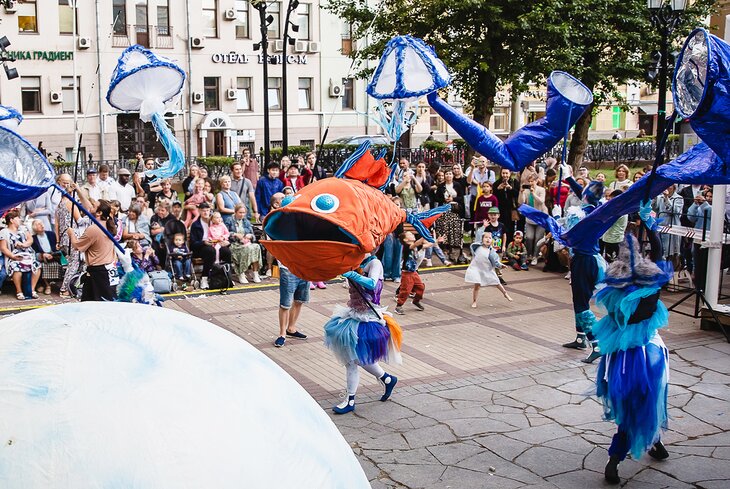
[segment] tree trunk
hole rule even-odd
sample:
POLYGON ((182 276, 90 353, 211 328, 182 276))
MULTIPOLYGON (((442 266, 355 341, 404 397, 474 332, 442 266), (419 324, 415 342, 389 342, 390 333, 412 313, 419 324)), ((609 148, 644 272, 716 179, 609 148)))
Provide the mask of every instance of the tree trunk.
POLYGON ((573 168, 574 172, 582 164, 584 155, 587 147, 588 135, 592 120, 592 114, 593 104, 591 104, 584 114, 580 117, 576 123, 574 132, 570 144, 568 158, 568 164, 573 168))

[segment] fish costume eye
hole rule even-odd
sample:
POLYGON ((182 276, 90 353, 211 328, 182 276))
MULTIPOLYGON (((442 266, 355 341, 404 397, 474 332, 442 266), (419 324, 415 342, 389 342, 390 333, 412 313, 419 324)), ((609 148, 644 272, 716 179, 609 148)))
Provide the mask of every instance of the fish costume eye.
POLYGON ((327 214, 335 212, 339 207, 340 202, 338 198, 334 195, 326 193, 324 194, 320 194, 314 197, 311 202, 311 208, 315 211, 320 213, 327 214))

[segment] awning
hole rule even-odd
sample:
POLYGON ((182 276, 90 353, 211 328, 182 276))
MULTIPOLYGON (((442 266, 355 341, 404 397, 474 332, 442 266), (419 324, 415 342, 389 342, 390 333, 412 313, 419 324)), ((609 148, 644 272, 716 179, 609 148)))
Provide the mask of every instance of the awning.
POLYGON ((643 114, 653 116, 658 114, 658 104, 649 104, 645 105, 641 105, 638 107, 639 109, 643 114))

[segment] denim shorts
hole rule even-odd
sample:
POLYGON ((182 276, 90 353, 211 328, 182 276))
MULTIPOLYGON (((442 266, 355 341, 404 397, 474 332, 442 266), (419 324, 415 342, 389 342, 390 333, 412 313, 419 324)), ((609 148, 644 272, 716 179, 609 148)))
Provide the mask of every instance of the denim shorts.
POLYGON ((288 269, 280 268, 279 288, 280 294, 280 307, 284 309, 290 309, 292 305, 293 301, 304 303, 308 302, 310 293, 309 282, 301 279, 293 274, 288 269))

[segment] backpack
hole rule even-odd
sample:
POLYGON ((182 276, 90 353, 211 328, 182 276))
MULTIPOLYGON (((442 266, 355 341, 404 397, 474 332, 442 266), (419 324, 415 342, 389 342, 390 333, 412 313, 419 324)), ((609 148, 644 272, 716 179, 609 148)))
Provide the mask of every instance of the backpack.
POLYGON ((213 264, 209 273, 209 289, 220 289, 222 293, 233 286, 231 271, 231 265, 227 263, 213 264))
POLYGON ((162 294, 170 293, 172 289, 172 281, 167 271, 161 270, 154 271, 148 272, 149 277, 155 293, 162 294))

